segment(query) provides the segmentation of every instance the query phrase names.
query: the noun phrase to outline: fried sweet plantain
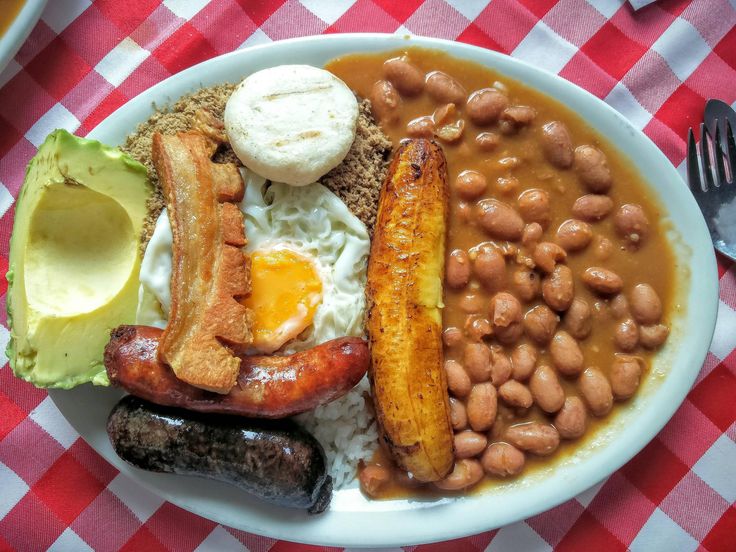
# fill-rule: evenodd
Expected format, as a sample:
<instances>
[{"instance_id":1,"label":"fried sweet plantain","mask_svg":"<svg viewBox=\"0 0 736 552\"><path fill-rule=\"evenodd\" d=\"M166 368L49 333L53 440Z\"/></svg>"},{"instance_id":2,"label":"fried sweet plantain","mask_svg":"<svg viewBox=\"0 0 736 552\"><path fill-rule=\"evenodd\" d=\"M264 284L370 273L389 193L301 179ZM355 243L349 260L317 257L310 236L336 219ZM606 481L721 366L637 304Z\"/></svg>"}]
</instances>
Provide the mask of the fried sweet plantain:
<instances>
[{"instance_id":1,"label":"fried sweet plantain","mask_svg":"<svg viewBox=\"0 0 736 552\"><path fill-rule=\"evenodd\" d=\"M153 161L163 188L173 235L173 261L171 283L172 301L169 322L161 338L159 358L171 367L178 378L196 387L220 393L228 393L235 383L242 362L232 349L241 350L252 342L251 323L252 313L237 301L250 291L249 261L242 249L246 244L242 214L236 204L244 195L244 185L235 164L215 164L211 158L224 136L221 124L206 112L199 112L197 129L172 135L155 134L153 138Z\"/></svg>"},{"instance_id":2,"label":"fried sweet plantain","mask_svg":"<svg viewBox=\"0 0 736 552\"><path fill-rule=\"evenodd\" d=\"M450 420L448 392L443 364L441 306L448 193L445 156L439 145L425 139L405 140L395 153L380 195L377 220L368 269L367 296L369 308L367 323L371 347L372 361L369 373L376 412L383 439L397 464L421 481L436 481L446 476L453 467L453 433Z\"/></svg>"}]
</instances>

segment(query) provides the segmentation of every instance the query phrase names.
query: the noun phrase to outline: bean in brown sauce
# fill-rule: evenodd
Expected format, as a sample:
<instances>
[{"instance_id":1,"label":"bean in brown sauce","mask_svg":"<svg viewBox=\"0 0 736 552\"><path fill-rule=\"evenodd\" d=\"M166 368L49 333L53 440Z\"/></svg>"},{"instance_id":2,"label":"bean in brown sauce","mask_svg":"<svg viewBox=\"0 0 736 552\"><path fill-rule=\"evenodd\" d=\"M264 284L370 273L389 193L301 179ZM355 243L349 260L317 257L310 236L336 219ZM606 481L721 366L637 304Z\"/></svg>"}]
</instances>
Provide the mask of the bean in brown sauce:
<instances>
[{"instance_id":1,"label":"bean in brown sauce","mask_svg":"<svg viewBox=\"0 0 736 552\"><path fill-rule=\"evenodd\" d=\"M576 199L572 207L572 214L579 219L590 222L595 222L603 219L608 216L614 207L612 199L608 195L592 194L587 194Z\"/></svg>"},{"instance_id":2,"label":"bean in brown sauce","mask_svg":"<svg viewBox=\"0 0 736 552\"><path fill-rule=\"evenodd\" d=\"M512 368L512 377L518 381L526 381L532 374L535 368L538 357L538 351L533 345L524 343L515 347L511 354Z\"/></svg>"},{"instance_id":3,"label":"bean in brown sauce","mask_svg":"<svg viewBox=\"0 0 736 552\"><path fill-rule=\"evenodd\" d=\"M551 273L544 277L542 284L542 295L546 303L553 309L557 311L564 311L568 309L572 303L575 291L572 272L568 266L564 265L556 265Z\"/></svg>"},{"instance_id":4,"label":"bean in brown sauce","mask_svg":"<svg viewBox=\"0 0 736 552\"><path fill-rule=\"evenodd\" d=\"M592 328L592 319L591 310L588 302L580 298L574 298L569 308L563 318L563 324L566 330L574 337L581 340L586 338L590 335Z\"/></svg>"},{"instance_id":5,"label":"bean in brown sauce","mask_svg":"<svg viewBox=\"0 0 736 552\"><path fill-rule=\"evenodd\" d=\"M525 454L512 445L504 442L497 442L489 445L481 459L481 463L485 471L492 475L503 477L513 476L519 473L523 470L525 462Z\"/></svg>"},{"instance_id":6,"label":"bean in brown sauce","mask_svg":"<svg viewBox=\"0 0 736 552\"><path fill-rule=\"evenodd\" d=\"M590 244L593 235L591 227L587 222L575 219L568 219L559 226L556 236L558 244L564 249L569 252L579 251L584 249Z\"/></svg>"},{"instance_id":7,"label":"bean in brown sauce","mask_svg":"<svg viewBox=\"0 0 736 552\"><path fill-rule=\"evenodd\" d=\"M559 121L553 121L544 125L540 136L542 149L548 161L557 168L565 169L571 166L573 162L573 151L571 138L565 124Z\"/></svg>"},{"instance_id":8,"label":"bean in brown sauce","mask_svg":"<svg viewBox=\"0 0 736 552\"><path fill-rule=\"evenodd\" d=\"M401 99L398 93L391 83L387 81L377 81L371 90L370 97L373 114L380 123L386 125L393 125L399 120L399 109L401 105Z\"/></svg>"},{"instance_id":9,"label":"bean in brown sauce","mask_svg":"<svg viewBox=\"0 0 736 552\"><path fill-rule=\"evenodd\" d=\"M556 415L554 419L554 425L562 439L577 439L583 435L587 426L587 413L586 408L582 400L576 396L568 396L565 400L563 406Z\"/></svg>"},{"instance_id":10,"label":"bean in brown sauce","mask_svg":"<svg viewBox=\"0 0 736 552\"><path fill-rule=\"evenodd\" d=\"M550 218L550 200L549 193L544 190L538 189L529 189L521 193L517 202L521 216L526 223L536 222L544 228L549 224Z\"/></svg>"},{"instance_id":11,"label":"bean in brown sauce","mask_svg":"<svg viewBox=\"0 0 736 552\"><path fill-rule=\"evenodd\" d=\"M392 83L397 90L404 96L415 96L421 93L424 88L425 75L404 57L390 59L384 62L383 67L384 74L387 80Z\"/></svg>"},{"instance_id":12,"label":"bean in brown sauce","mask_svg":"<svg viewBox=\"0 0 736 552\"><path fill-rule=\"evenodd\" d=\"M467 100L466 111L468 118L475 124L479 126L485 126L497 121L501 113L508 105L508 99L503 93L494 88L485 88L473 92Z\"/></svg>"},{"instance_id":13,"label":"bean in brown sauce","mask_svg":"<svg viewBox=\"0 0 736 552\"><path fill-rule=\"evenodd\" d=\"M527 311L523 319L523 324L526 335L539 345L546 345L555 333L559 319L558 315L545 305L540 304Z\"/></svg>"},{"instance_id":14,"label":"bean in brown sauce","mask_svg":"<svg viewBox=\"0 0 736 552\"><path fill-rule=\"evenodd\" d=\"M495 199L483 199L477 205L477 218L480 225L489 235L490 237L503 240L517 240L521 237L524 226L524 221L514 208L507 204Z\"/></svg>"},{"instance_id":15,"label":"bean in brown sauce","mask_svg":"<svg viewBox=\"0 0 736 552\"><path fill-rule=\"evenodd\" d=\"M574 154L574 167L583 182L591 192L598 193L604 193L608 192L612 184L612 179L605 154L601 151L593 146L587 145L583 145L576 148Z\"/></svg>"},{"instance_id":16,"label":"bean in brown sauce","mask_svg":"<svg viewBox=\"0 0 736 552\"><path fill-rule=\"evenodd\" d=\"M455 182L455 187L458 195L464 199L469 201L477 199L486 191L487 185L486 177L480 172L472 170L465 170L459 174Z\"/></svg>"},{"instance_id":17,"label":"bean in brown sauce","mask_svg":"<svg viewBox=\"0 0 736 552\"><path fill-rule=\"evenodd\" d=\"M533 267L532 252L543 241L554 242L569 254L563 262L555 262L555 268L563 266L570 270L575 281L574 298L567 310L558 311L563 320L556 326L576 339L588 365L601 366L600 372L614 387L615 327L630 317L640 326L639 333L653 350L640 343L633 354L650 364L653 352L665 340L672 302L673 258L660 227L657 207L646 197L639 178L628 163L608 143L554 101L484 69L436 53L409 49L408 58L423 75L438 70L453 78L466 91L477 91L500 79L504 84L494 84L510 102L493 122L483 125L473 121L472 108L465 98L432 98L426 89L416 96L400 95L396 121L381 123L395 144L408 135L407 125L414 119L445 113L443 122L430 130L464 121L464 130L448 128L443 145L447 161L450 190L447 251L467 250L472 266L470 281L462 289L445 288L443 317L445 328L456 330L453 343L453 331L444 337L446 358L462 364L465 346L469 343L503 346L503 353L511 356L511 377L518 382L528 382L538 363L551 363L549 350L538 351L525 334L521 320L505 326L492 326L493 309L468 314L462 310L484 296L487 304L497 292L509 292L519 301L521 315L538 304L542 298L541 269ZM556 438L573 439L569 424L563 427L565 405L576 400L589 423L583 439L594 433L602 423L588 411L577 380L561 381L566 397L562 408L554 415L544 413L536 404L528 408L509 406L499 392L496 418L486 436L492 436L486 451L502 447L514 450L521 459L517 474L525 464L524 453L505 440L507 430L530 422L549 427L542 436L555 430L549 423L560 424ZM613 186L604 193L584 180L576 162L564 170L554 166L545 153L540 136L542 126L551 120L564 124L573 144L590 144L604 154ZM601 293L581 284L585 269L598 266L616 273L626 285L624 291L630 297L636 284L645 282L653 287L662 302L662 316L654 323L641 323L631 310L621 315L614 306L614 298L623 293ZM549 193L549 224L544 229L540 223L525 221L521 207L514 213L520 220L510 238L489 233L483 226L476 202L498 200L515 209L519 194L530 187ZM408 55L399 51L392 54L373 54L335 61L329 66L362 97L369 97L374 82L386 78L382 66L385 58ZM649 225L646 239L634 242L629 228L614 222L622 204L640 205ZM472 251L480 252L480 243L498 252L499 277L487 285L480 280ZM463 200L453 184L462 171L476 171L485 177L488 185L478 197ZM468 429L466 400L452 395L450 405L452 422L456 432ZM585 230L573 232L572 242L556 233L567 219L576 219ZM529 455L526 470L537 467L541 461ZM409 478L397 472L389 486ZM508 472L493 473L481 462L489 477L500 477ZM429 136L429 129L414 129L417 135ZM455 112L446 106L456 102ZM562 447L565 452L574 445L566 444Z\"/></svg>"},{"instance_id":18,"label":"bean in brown sauce","mask_svg":"<svg viewBox=\"0 0 736 552\"><path fill-rule=\"evenodd\" d=\"M445 73L440 71L433 71L427 75L425 86L428 95L437 102L446 103L453 103L459 106L464 104L466 99L466 91L456 80Z\"/></svg>"},{"instance_id":19,"label":"bean in brown sauce","mask_svg":"<svg viewBox=\"0 0 736 552\"><path fill-rule=\"evenodd\" d=\"M562 374L566 376L577 376L582 370L584 366L584 356L577 342L570 334L563 330L559 330L554 336L550 344L549 351L555 368Z\"/></svg>"}]
</instances>

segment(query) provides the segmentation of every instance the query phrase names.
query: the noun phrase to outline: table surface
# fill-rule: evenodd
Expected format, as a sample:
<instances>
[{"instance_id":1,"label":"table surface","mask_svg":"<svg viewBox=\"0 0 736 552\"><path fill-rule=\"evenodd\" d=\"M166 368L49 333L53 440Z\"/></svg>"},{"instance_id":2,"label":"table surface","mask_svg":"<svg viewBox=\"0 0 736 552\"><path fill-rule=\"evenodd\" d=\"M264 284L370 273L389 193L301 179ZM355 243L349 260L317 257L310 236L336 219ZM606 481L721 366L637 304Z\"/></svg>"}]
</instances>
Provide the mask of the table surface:
<instances>
[{"instance_id":1,"label":"table surface","mask_svg":"<svg viewBox=\"0 0 736 552\"><path fill-rule=\"evenodd\" d=\"M622 0L344 0L163 0L98 0L51 0L26 44L0 76L0 270L6 271L14 199L21 185L26 164L50 130L61 126L84 136L115 109L150 86L195 63L238 48L301 35L364 31L425 35L461 41L504 52L557 73L607 101L645 132L684 174L686 129L700 122L706 98L716 97L736 104L736 0L661 0L636 12ZM731 263L719 256L720 298L716 335L696 384L669 424L640 454L601 484L554 509L513 525L457 541L412 547L406 550L587 550L595 546L607 550L736 550L736 271ZM0 550L230 550L277 551L305 549L300 545L249 534L200 518L158 498L123 475L94 452L66 422L45 392L15 378L7 365L0 370ZM9 338L2 307L0 338L2 349ZM3 279L0 292L4 304L7 285Z\"/></svg>"}]
</instances>

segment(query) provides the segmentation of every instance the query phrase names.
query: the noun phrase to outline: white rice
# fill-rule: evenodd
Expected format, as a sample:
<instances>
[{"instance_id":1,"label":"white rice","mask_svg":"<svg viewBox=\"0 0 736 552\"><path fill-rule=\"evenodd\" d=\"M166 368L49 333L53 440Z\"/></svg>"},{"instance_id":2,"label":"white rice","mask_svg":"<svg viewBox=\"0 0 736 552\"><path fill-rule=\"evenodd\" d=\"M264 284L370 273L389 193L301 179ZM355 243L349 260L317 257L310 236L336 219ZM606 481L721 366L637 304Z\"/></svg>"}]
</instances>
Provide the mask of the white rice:
<instances>
[{"instance_id":1,"label":"white rice","mask_svg":"<svg viewBox=\"0 0 736 552\"><path fill-rule=\"evenodd\" d=\"M369 383L366 376L348 394L332 402L297 417L298 421L323 445L327 458L328 468L336 489L348 486L356 477L359 460L370 460L378 444L378 434L375 420L370 407L366 403L365 397L369 392Z\"/></svg>"}]
</instances>

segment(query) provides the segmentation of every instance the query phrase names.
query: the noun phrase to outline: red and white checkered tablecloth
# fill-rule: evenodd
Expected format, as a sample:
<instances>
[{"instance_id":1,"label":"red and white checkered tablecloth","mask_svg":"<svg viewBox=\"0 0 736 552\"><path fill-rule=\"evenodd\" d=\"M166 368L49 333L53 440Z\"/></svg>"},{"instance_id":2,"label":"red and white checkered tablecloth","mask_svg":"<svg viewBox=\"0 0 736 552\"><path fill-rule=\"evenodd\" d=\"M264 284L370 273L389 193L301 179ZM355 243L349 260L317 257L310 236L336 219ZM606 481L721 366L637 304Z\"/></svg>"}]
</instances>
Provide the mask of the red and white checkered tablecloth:
<instances>
[{"instance_id":1,"label":"red and white checkered tablecloth","mask_svg":"<svg viewBox=\"0 0 736 552\"><path fill-rule=\"evenodd\" d=\"M237 48L301 35L363 31L418 34L457 40L504 52L556 72L607 101L647 134L682 172L687 128L700 122L706 98L716 97L736 104L736 0L661 0L636 12L621 0L219 0L51 0L29 39L0 77L0 270L6 272L14 202L28 161L50 130L61 126L84 136L111 112L148 87L193 64ZM698 381L673 419L639 455L603 483L556 508L522 522L473 537L406 550L685 550L736 551L736 271L731 263L719 257L720 299L716 334ZM0 370L0 550L240 550L267 551L300 550L306 547L242 532L201 518L166 502L129 480L94 452L63 418L45 392L14 378L7 365ZM3 350L9 333L0 326L0 345ZM3 279L0 296L4 304L7 286ZM6 323L3 305L0 322Z\"/></svg>"}]
</instances>

